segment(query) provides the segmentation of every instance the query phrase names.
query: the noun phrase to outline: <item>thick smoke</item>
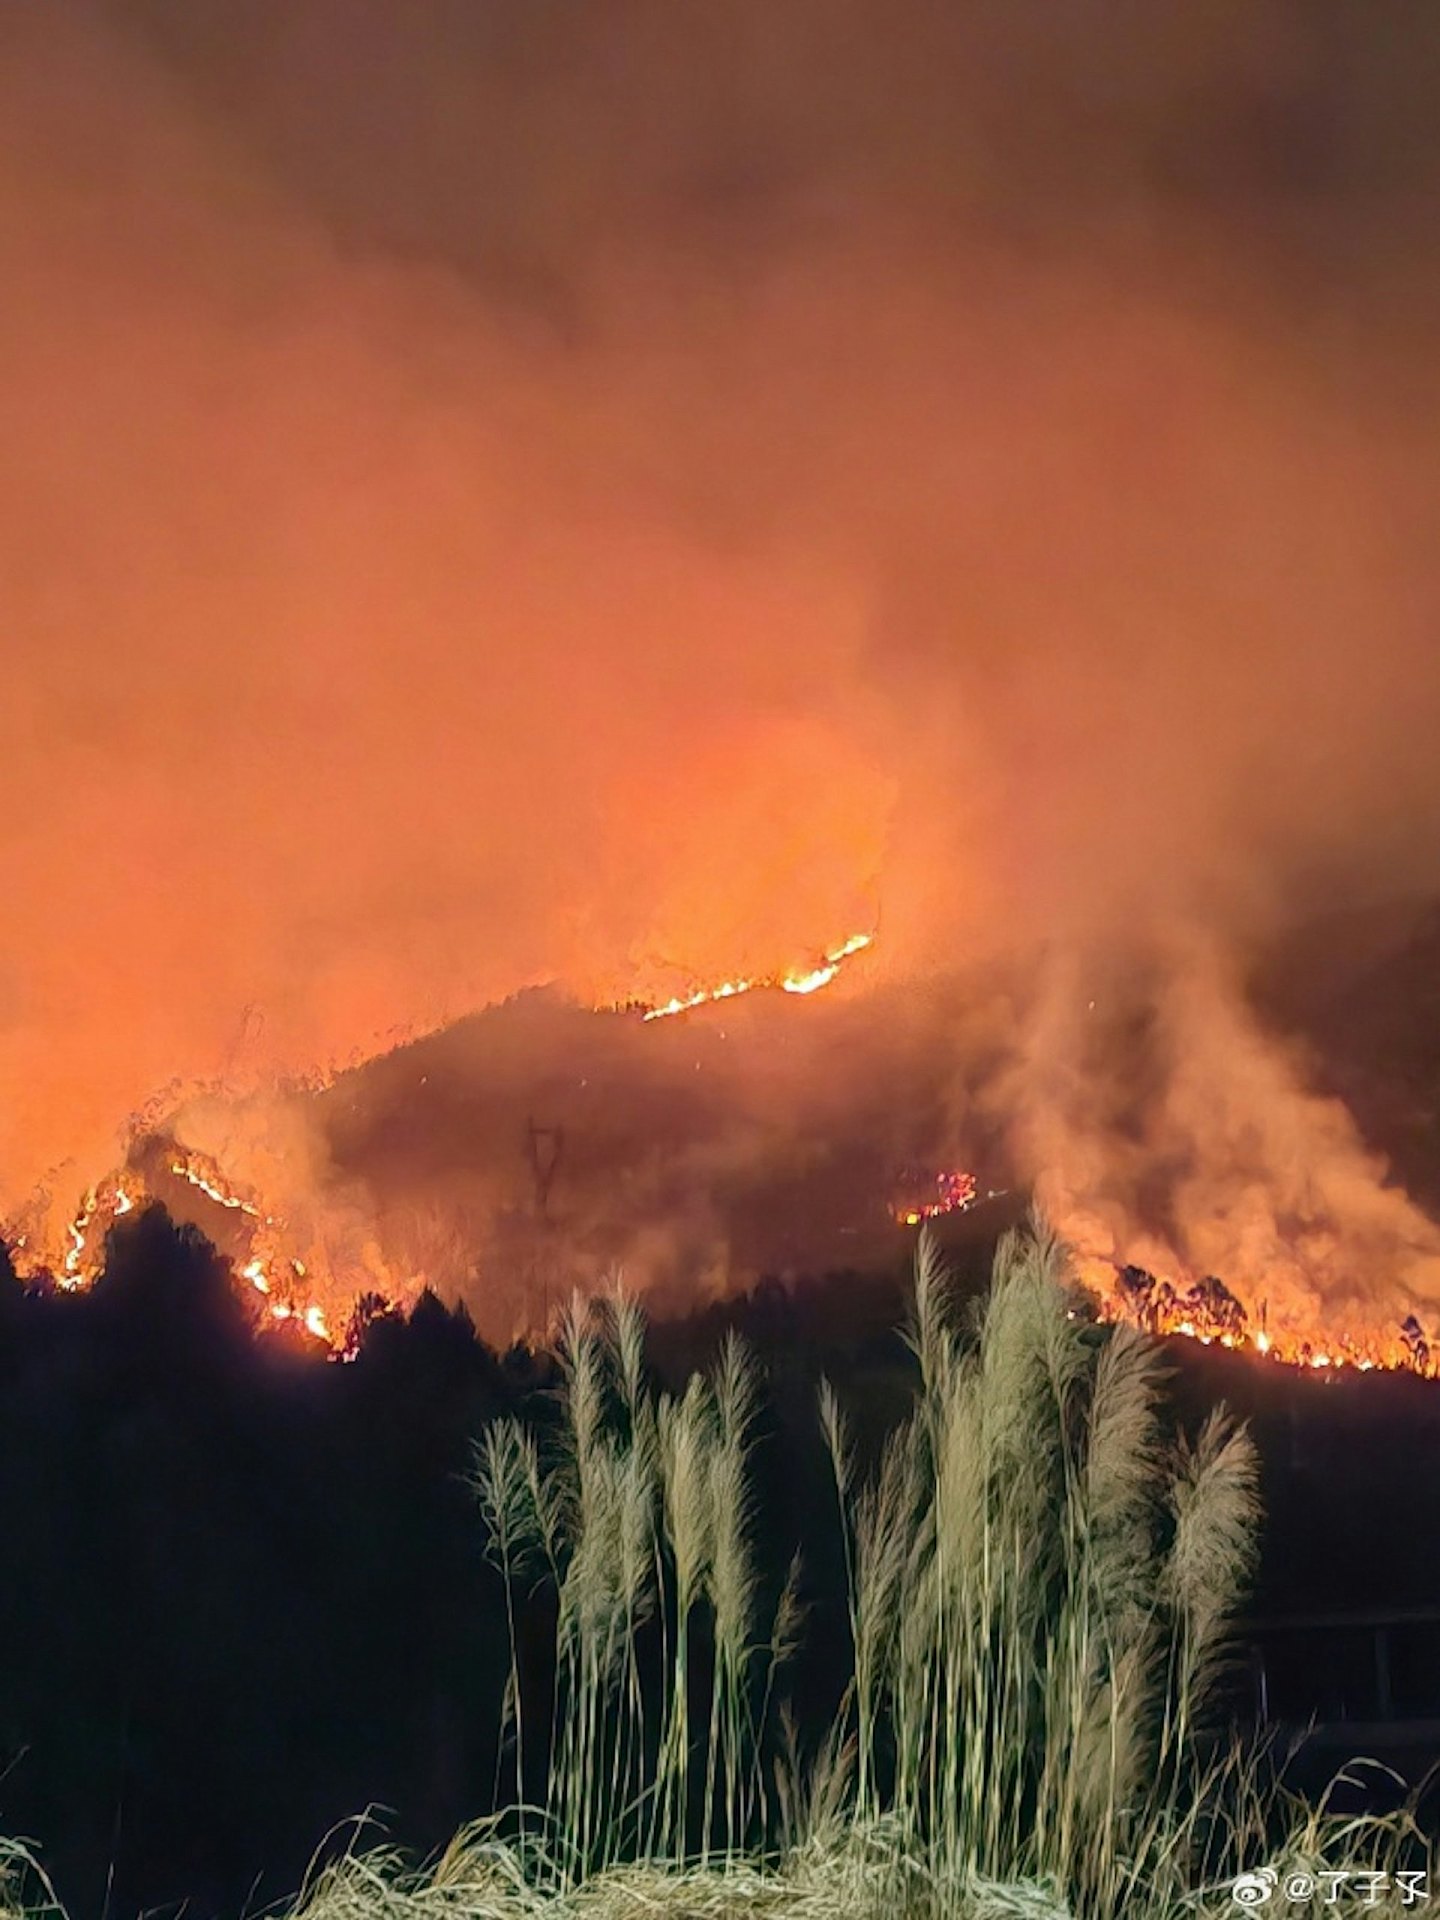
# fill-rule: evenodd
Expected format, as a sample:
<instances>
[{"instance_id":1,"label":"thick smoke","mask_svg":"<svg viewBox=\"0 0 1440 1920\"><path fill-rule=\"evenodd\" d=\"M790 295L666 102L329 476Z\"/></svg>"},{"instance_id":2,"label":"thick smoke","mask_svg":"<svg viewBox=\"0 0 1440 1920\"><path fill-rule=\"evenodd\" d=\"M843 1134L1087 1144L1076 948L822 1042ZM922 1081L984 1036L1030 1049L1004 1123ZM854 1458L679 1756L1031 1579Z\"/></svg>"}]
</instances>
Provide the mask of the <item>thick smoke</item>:
<instances>
[{"instance_id":1,"label":"thick smoke","mask_svg":"<svg viewBox=\"0 0 1440 1920\"><path fill-rule=\"evenodd\" d=\"M1425 883L1440 818L1434 337L1440 28L1406 7L1225 0L1192 8L740 0L721 8L257 0L10 7L0 21L0 537L8 732L0 779L7 933L0 973L0 1205L49 1175L61 1200L112 1160L123 1118L177 1078L243 1087L361 1054L541 979L596 1000L795 963L878 918L882 977L1048 944L1047 986L1003 1035L1009 1066L983 1099L1007 1103L1026 1168L1118 1245L1146 1236L1184 1262L1300 1263L1298 1284L1364 1294L1373 1264L1432 1294L1430 1233L1246 1013L1233 983L1253 942L1318 899L1367 898ZM1133 1050L1082 1041L1095 969L1154 954L1152 1085L1127 1082Z\"/></svg>"},{"instance_id":2,"label":"thick smoke","mask_svg":"<svg viewBox=\"0 0 1440 1920\"><path fill-rule=\"evenodd\" d=\"M1119 976L1097 956L1086 965L1070 954L1047 958L1002 1070L982 1090L1020 1165L1037 1176L1038 1198L1074 1244L1084 1270L1103 1288L1125 1264L1180 1281L1220 1275L1271 1332L1310 1337L1321 1329L1390 1337L1412 1310L1429 1323L1440 1303L1440 1229L1387 1177L1384 1161L1366 1148L1344 1103L1312 1090L1313 1064L1304 1048L1262 1030L1229 957L1192 928L1162 938Z\"/></svg>"}]
</instances>

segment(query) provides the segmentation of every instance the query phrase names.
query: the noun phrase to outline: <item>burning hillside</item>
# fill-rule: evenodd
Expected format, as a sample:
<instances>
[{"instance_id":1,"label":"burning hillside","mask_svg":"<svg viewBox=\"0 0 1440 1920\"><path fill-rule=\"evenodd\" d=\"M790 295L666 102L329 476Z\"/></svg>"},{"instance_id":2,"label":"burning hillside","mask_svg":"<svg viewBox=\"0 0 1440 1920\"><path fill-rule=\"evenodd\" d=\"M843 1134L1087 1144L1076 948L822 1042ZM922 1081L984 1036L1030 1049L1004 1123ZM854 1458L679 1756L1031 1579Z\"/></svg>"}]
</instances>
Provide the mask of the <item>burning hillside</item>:
<instances>
[{"instance_id":1,"label":"burning hillside","mask_svg":"<svg viewBox=\"0 0 1440 1920\"><path fill-rule=\"evenodd\" d=\"M475 1531L446 1544L473 1433L548 1372L478 1352L551 1330L570 1292L623 1281L658 1319L692 1322L750 1290L799 1393L814 1330L868 1370L872 1320L931 1231L967 1286L1032 1202L1069 1245L1097 1316L1189 1343L1187 1383L1235 1375L1278 1403L1420 1402L1438 1427L1440 1353L1440 906L1440 667L1440 255L1440 11L1272 0L1119 7L1111 0L624 0L422 6L391 0L66 0L0 8L0 602L0 1228L2 1309L36 1336L10 1365L8 1478L38 1599L0 1719L28 1805L80 1797L98 1872L71 1911L239 1911L249 1879L207 1884L209 1829L292 1821L306 1780L411 1809L423 1852L510 1768L476 1693L497 1642L433 1687L426 1640L442 1615L474 1652ZM145 1826L172 1828L196 1875L129 1901L124 1858ZM856 1432L870 1452L899 1372L856 1381ZM373 1366L321 1367L383 1306ZM228 1763L224 1792L183 1762L199 1725ZM164 1391L212 1333L215 1389ZM415 1761L361 1768L357 1728ZM329 1776L306 1759L317 1727L339 1756ZM286 1699L278 1719L250 1713L252 1687Z\"/></svg>"},{"instance_id":2,"label":"burning hillside","mask_svg":"<svg viewBox=\"0 0 1440 1920\"><path fill-rule=\"evenodd\" d=\"M1434 884L1440 573L1428 511L1440 460L1433 368L1434 46L1354 14L1263 4L1174 21L1082 4L1062 31L1039 8L912 6L902 34L878 0L744 0L720 9L476 13L444 58L413 8L367 9L367 61L330 60L343 7L82 4L0 12L0 273L28 295L0 312L7 741L0 765L6 939L0 957L0 1211L17 1210L21 1262L83 1285L113 1217L151 1197L214 1234L265 1316L338 1328L356 1292L458 1291L497 1339L606 1266L687 1301L772 1273L894 1260L911 1220L985 1217L970 1193L1034 1191L1114 1310L1312 1359L1430 1350L1440 1309L1440 1090L1416 1065L1431 968L1420 943L1395 1015L1347 1011L1381 1092L1325 1029L1340 1002L1260 992L1252 965L1282 929ZM123 1116L179 1074L132 1144ZM325 1089L286 1082L313 1061L344 1061Z\"/></svg>"},{"instance_id":3,"label":"burning hillside","mask_svg":"<svg viewBox=\"0 0 1440 1920\"><path fill-rule=\"evenodd\" d=\"M1219 1278L1208 1275L1191 1284L1175 1284L1132 1265L1106 1273L1091 1265L1083 1275L1105 1318L1127 1321L1157 1336L1180 1337L1237 1351L1248 1351L1276 1363L1321 1372L1350 1368L1363 1372L1379 1369L1408 1371L1435 1378L1440 1369L1430 1338L1413 1312L1388 1332L1361 1332L1338 1325L1293 1329L1274 1335L1268 1331L1263 1297L1252 1314Z\"/></svg>"},{"instance_id":4,"label":"burning hillside","mask_svg":"<svg viewBox=\"0 0 1440 1920\"><path fill-rule=\"evenodd\" d=\"M94 1283L104 1263L107 1233L118 1222L150 1203L162 1206L177 1224L198 1226L230 1264L239 1282L253 1299L257 1324L292 1325L316 1341L334 1345L325 1309L312 1298L306 1262L286 1252L286 1229L257 1196L233 1184L213 1159L164 1137L149 1135L135 1141L124 1167L87 1191L66 1228L66 1246L59 1260L49 1255L35 1228L22 1218L11 1226L8 1237L15 1269L22 1280L37 1282L45 1275L66 1291L82 1290Z\"/></svg>"},{"instance_id":5,"label":"burning hillside","mask_svg":"<svg viewBox=\"0 0 1440 1920\"><path fill-rule=\"evenodd\" d=\"M647 1022L680 1014L708 1004L720 1002L770 987L796 995L808 995L830 984L846 961L872 944L874 936L869 933L858 933L824 955L815 965L793 969L782 973L723 981L715 985L700 987L654 1006L638 1003Z\"/></svg>"},{"instance_id":6,"label":"burning hillside","mask_svg":"<svg viewBox=\"0 0 1440 1920\"><path fill-rule=\"evenodd\" d=\"M553 993L529 994L379 1057L321 1087L263 1103L245 1128L216 1100L181 1107L170 1127L138 1132L120 1170L90 1189L55 1247L32 1218L11 1228L20 1271L83 1287L98 1270L109 1225L148 1200L205 1231L231 1263L263 1323L291 1323L332 1341L361 1293L403 1304L427 1284L465 1299L483 1332L496 1341L542 1326L567 1292L618 1266L635 1286L676 1303L749 1286L763 1274L893 1266L921 1222L1003 1222L1031 1189L1071 1244L1102 1315L1318 1371L1392 1367L1434 1373L1440 1310L1427 1286L1438 1236L1426 1213L1391 1184L1345 1108L1305 1085L1295 1053L1209 975L1182 992L1173 968L1162 975L1172 1005L1147 997L1148 971L1062 1020L1052 973L1031 967L1023 1032L1048 1031L1049 1048L1033 1065L997 1027L993 977L959 972L923 983L857 979L846 993L820 993L870 941L859 935L807 972L721 983L656 1005L592 1013Z\"/></svg>"},{"instance_id":7,"label":"burning hillside","mask_svg":"<svg viewBox=\"0 0 1440 1920\"><path fill-rule=\"evenodd\" d=\"M296 1250L303 1243L297 1225L276 1212L258 1183L235 1178L215 1154L180 1142L173 1133L138 1131L122 1165L86 1191L58 1242L46 1217L47 1196L38 1196L7 1229L18 1274L31 1281L48 1274L64 1290L90 1286L103 1264L107 1231L147 1202L161 1204L176 1222L200 1227L231 1264L239 1280L252 1295L259 1324L290 1324L339 1350L332 1326L343 1328L360 1293L399 1303L414 1297L433 1275L442 1285L462 1286L468 1272L464 1247L450 1246L451 1264L436 1272L433 1248L426 1254L426 1271L397 1251L393 1263L378 1262L371 1244L369 1262L357 1263L339 1219L343 1205L311 1224L309 1261ZM872 944L873 935L857 933L815 962L775 974L722 982L654 1006L632 1003L623 1012L639 1012L643 1023L767 990L808 997L834 982L846 962ZM533 1291L513 1302L513 1331L534 1331L547 1310ZM591 1277L577 1270L570 1276L578 1284ZM533 1125L527 1123L527 1142L535 1146Z\"/></svg>"}]
</instances>

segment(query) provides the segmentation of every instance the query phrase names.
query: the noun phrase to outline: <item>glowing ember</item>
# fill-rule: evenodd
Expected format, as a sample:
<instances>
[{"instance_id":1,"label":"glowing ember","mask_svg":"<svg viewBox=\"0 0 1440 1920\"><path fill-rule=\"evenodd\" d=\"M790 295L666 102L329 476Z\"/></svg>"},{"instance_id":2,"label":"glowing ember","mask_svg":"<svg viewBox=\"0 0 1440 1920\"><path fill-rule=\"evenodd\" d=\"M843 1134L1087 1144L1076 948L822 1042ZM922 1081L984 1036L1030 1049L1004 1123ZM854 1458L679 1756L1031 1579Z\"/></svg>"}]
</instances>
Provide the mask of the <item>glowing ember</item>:
<instances>
[{"instance_id":1,"label":"glowing ember","mask_svg":"<svg viewBox=\"0 0 1440 1920\"><path fill-rule=\"evenodd\" d=\"M840 946L826 953L820 965L808 970L727 981L712 987L698 990L687 997L676 997L661 1005L643 1009L643 1017L646 1022L675 1015L709 1003L720 1001L764 988L778 989L791 994L808 995L833 982L846 960L871 945L875 936L869 932L852 936Z\"/></svg>"},{"instance_id":2,"label":"glowing ember","mask_svg":"<svg viewBox=\"0 0 1440 1920\"><path fill-rule=\"evenodd\" d=\"M932 1183L907 1183L908 1189L904 1197L891 1203L891 1215L898 1223L911 1226L952 1213L964 1211L974 1204L977 1196L977 1183L974 1175L961 1171L944 1171L935 1176Z\"/></svg>"}]
</instances>

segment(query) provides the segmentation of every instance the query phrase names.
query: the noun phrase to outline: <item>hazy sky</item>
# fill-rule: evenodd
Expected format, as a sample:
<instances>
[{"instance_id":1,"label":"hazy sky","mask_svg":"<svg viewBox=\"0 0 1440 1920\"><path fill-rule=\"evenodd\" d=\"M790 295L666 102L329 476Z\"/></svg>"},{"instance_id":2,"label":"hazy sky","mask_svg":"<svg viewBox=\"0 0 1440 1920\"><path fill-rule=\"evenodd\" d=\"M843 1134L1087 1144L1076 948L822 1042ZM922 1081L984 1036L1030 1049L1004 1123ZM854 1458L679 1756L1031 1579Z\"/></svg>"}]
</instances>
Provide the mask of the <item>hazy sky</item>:
<instances>
[{"instance_id":1,"label":"hazy sky","mask_svg":"<svg viewBox=\"0 0 1440 1920\"><path fill-rule=\"evenodd\" d=\"M1432 880L1440 812L1436 504L1440 14L1408 4L901 0L435 0L46 0L0 13L0 598L7 746L0 760L0 1200L70 1155L89 1165L124 1114L162 1085L249 1060L303 1068L550 976L598 998L798 959L881 917L877 967L923 965L1001 938L1082 935L1193 916L1239 933L1298 897Z\"/></svg>"}]
</instances>

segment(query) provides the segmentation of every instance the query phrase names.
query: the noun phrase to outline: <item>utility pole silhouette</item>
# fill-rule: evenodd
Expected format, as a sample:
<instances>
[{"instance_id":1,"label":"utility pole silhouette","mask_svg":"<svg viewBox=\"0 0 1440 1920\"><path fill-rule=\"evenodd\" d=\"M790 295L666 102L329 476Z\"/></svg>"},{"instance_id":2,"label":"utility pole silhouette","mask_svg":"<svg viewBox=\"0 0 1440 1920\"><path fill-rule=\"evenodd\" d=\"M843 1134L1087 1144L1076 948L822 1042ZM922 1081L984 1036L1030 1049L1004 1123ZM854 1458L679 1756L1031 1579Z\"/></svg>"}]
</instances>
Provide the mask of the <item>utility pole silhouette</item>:
<instances>
[{"instance_id":1,"label":"utility pole silhouette","mask_svg":"<svg viewBox=\"0 0 1440 1920\"><path fill-rule=\"evenodd\" d=\"M564 1127L540 1127L532 1118L527 1121L527 1150L533 1178L536 1212L542 1223L549 1226L549 1197L564 1147Z\"/></svg>"}]
</instances>

